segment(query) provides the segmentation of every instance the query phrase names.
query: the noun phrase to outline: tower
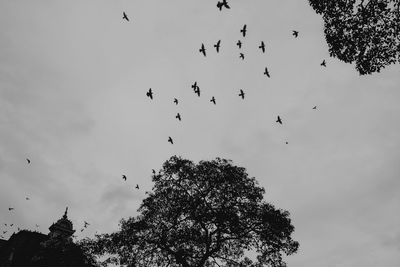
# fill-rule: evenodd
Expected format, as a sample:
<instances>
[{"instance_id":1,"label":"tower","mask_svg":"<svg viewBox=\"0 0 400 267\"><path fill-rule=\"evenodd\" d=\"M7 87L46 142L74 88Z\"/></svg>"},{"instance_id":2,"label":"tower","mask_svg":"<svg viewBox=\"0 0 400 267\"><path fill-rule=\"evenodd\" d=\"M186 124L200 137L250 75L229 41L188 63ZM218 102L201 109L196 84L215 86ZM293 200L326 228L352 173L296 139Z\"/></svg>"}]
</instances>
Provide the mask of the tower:
<instances>
[{"instance_id":1,"label":"tower","mask_svg":"<svg viewBox=\"0 0 400 267\"><path fill-rule=\"evenodd\" d=\"M57 222L52 224L49 228L50 232L48 234L50 238L57 237L68 239L72 236L75 231L74 229L73 231L73 225L71 221L67 218L67 215L68 207L67 207L64 214L62 218L57 221Z\"/></svg>"}]
</instances>

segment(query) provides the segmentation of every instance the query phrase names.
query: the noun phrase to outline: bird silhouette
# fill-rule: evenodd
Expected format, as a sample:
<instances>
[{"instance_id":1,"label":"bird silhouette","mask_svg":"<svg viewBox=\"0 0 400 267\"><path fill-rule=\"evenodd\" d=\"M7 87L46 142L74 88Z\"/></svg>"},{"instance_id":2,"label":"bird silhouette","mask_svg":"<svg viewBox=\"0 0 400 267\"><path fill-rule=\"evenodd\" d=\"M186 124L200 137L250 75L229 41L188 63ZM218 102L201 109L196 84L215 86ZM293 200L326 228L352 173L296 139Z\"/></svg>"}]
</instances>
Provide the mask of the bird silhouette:
<instances>
[{"instance_id":1,"label":"bird silhouette","mask_svg":"<svg viewBox=\"0 0 400 267\"><path fill-rule=\"evenodd\" d=\"M203 43L202 42L201 48L199 50L200 54L201 52L205 57L206 55L206 50Z\"/></svg>"},{"instance_id":2,"label":"bird silhouette","mask_svg":"<svg viewBox=\"0 0 400 267\"><path fill-rule=\"evenodd\" d=\"M263 41L261 41L261 45L258 47L263 51L261 52L265 53L265 45Z\"/></svg>"},{"instance_id":3,"label":"bird silhouette","mask_svg":"<svg viewBox=\"0 0 400 267\"><path fill-rule=\"evenodd\" d=\"M236 44L239 48L240 50L242 46L242 43L239 39L238 42Z\"/></svg>"},{"instance_id":4,"label":"bird silhouette","mask_svg":"<svg viewBox=\"0 0 400 267\"><path fill-rule=\"evenodd\" d=\"M238 95L242 97L242 99L244 99L245 95L245 94L241 88L240 90L240 94Z\"/></svg>"},{"instance_id":5,"label":"bird silhouette","mask_svg":"<svg viewBox=\"0 0 400 267\"><path fill-rule=\"evenodd\" d=\"M299 32L294 30L291 32L293 32L292 34L296 39L298 36Z\"/></svg>"},{"instance_id":6,"label":"bird silhouette","mask_svg":"<svg viewBox=\"0 0 400 267\"><path fill-rule=\"evenodd\" d=\"M7 209L10 211L14 210L14 208L10 207Z\"/></svg>"},{"instance_id":7,"label":"bird silhouette","mask_svg":"<svg viewBox=\"0 0 400 267\"><path fill-rule=\"evenodd\" d=\"M216 6L220 9L218 10L222 11L223 4L221 3L223 2L217 2L217 5Z\"/></svg>"},{"instance_id":8,"label":"bird silhouette","mask_svg":"<svg viewBox=\"0 0 400 267\"><path fill-rule=\"evenodd\" d=\"M192 85L191 86L192 90L193 88L195 91L198 86L197 85L197 81L194 81L196 82Z\"/></svg>"},{"instance_id":9,"label":"bird silhouette","mask_svg":"<svg viewBox=\"0 0 400 267\"><path fill-rule=\"evenodd\" d=\"M217 40L219 41L213 46L216 48L217 53L219 53L219 51L221 40Z\"/></svg>"},{"instance_id":10,"label":"bird silhouette","mask_svg":"<svg viewBox=\"0 0 400 267\"><path fill-rule=\"evenodd\" d=\"M277 118L276 122L282 124L282 120L281 120L280 116L277 116Z\"/></svg>"},{"instance_id":11,"label":"bird silhouette","mask_svg":"<svg viewBox=\"0 0 400 267\"><path fill-rule=\"evenodd\" d=\"M209 101L215 104L213 105L216 105L216 101L214 96L211 97L213 98Z\"/></svg>"},{"instance_id":12,"label":"bird silhouette","mask_svg":"<svg viewBox=\"0 0 400 267\"><path fill-rule=\"evenodd\" d=\"M200 96L200 89L198 86L194 91L198 96L199 98Z\"/></svg>"},{"instance_id":13,"label":"bird silhouette","mask_svg":"<svg viewBox=\"0 0 400 267\"><path fill-rule=\"evenodd\" d=\"M32 161L28 158L26 158L27 163L30 164L31 162Z\"/></svg>"},{"instance_id":14,"label":"bird silhouette","mask_svg":"<svg viewBox=\"0 0 400 267\"><path fill-rule=\"evenodd\" d=\"M288 144L287 140L285 143Z\"/></svg>"},{"instance_id":15,"label":"bird silhouette","mask_svg":"<svg viewBox=\"0 0 400 267\"><path fill-rule=\"evenodd\" d=\"M172 145L173 144L173 140L170 136L168 139L168 143L169 141Z\"/></svg>"},{"instance_id":16,"label":"bird silhouette","mask_svg":"<svg viewBox=\"0 0 400 267\"><path fill-rule=\"evenodd\" d=\"M247 26L246 23L240 31L242 34L244 38L246 35L247 30Z\"/></svg>"},{"instance_id":17,"label":"bird silhouette","mask_svg":"<svg viewBox=\"0 0 400 267\"><path fill-rule=\"evenodd\" d=\"M317 109L317 106L315 106L311 109L315 109L313 110Z\"/></svg>"},{"instance_id":18,"label":"bird silhouette","mask_svg":"<svg viewBox=\"0 0 400 267\"><path fill-rule=\"evenodd\" d=\"M126 175L122 175L122 179L126 181L127 179Z\"/></svg>"},{"instance_id":19,"label":"bird silhouette","mask_svg":"<svg viewBox=\"0 0 400 267\"><path fill-rule=\"evenodd\" d=\"M14 224L10 224L10 227L14 226L12 225Z\"/></svg>"},{"instance_id":20,"label":"bird silhouette","mask_svg":"<svg viewBox=\"0 0 400 267\"><path fill-rule=\"evenodd\" d=\"M123 19L126 19L124 20L129 21L129 18L128 18L126 13L124 11L123 14Z\"/></svg>"},{"instance_id":21,"label":"bird silhouette","mask_svg":"<svg viewBox=\"0 0 400 267\"><path fill-rule=\"evenodd\" d=\"M243 60L244 60L244 54L242 53L241 52L239 57Z\"/></svg>"},{"instance_id":22,"label":"bird silhouette","mask_svg":"<svg viewBox=\"0 0 400 267\"><path fill-rule=\"evenodd\" d=\"M324 67L326 67L326 61L324 59L320 65Z\"/></svg>"},{"instance_id":23,"label":"bird silhouette","mask_svg":"<svg viewBox=\"0 0 400 267\"><path fill-rule=\"evenodd\" d=\"M139 189L139 185L137 184L135 188L138 189Z\"/></svg>"},{"instance_id":24,"label":"bird silhouette","mask_svg":"<svg viewBox=\"0 0 400 267\"><path fill-rule=\"evenodd\" d=\"M79 231L83 232L84 230L84 228L83 228Z\"/></svg>"},{"instance_id":25,"label":"bird silhouette","mask_svg":"<svg viewBox=\"0 0 400 267\"><path fill-rule=\"evenodd\" d=\"M270 78L270 75L268 71L267 67L265 67L264 75L265 75Z\"/></svg>"},{"instance_id":26,"label":"bird silhouette","mask_svg":"<svg viewBox=\"0 0 400 267\"><path fill-rule=\"evenodd\" d=\"M151 99L153 99L153 93L151 87L148 92L145 94Z\"/></svg>"},{"instance_id":27,"label":"bird silhouette","mask_svg":"<svg viewBox=\"0 0 400 267\"><path fill-rule=\"evenodd\" d=\"M174 99L174 103L177 105L178 105L178 101L175 97Z\"/></svg>"},{"instance_id":28,"label":"bird silhouette","mask_svg":"<svg viewBox=\"0 0 400 267\"><path fill-rule=\"evenodd\" d=\"M84 228L87 228L88 225L91 225L85 221L84 222Z\"/></svg>"},{"instance_id":29,"label":"bird silhouette","mask_svg":"<svg viewBox=\"0 0 400 267\"><path fill-rule=\"evenodd\" d=\"M181 121L181 117L179 113L177 113L176 118L180 121Z\"/></svg>"},{"instance_id":30,"label":"bird silhouette","mask_svg":"<svg viewBox=\"0 0 400 267\"><path fill-rule=\"evenodd\" d=\"M26 200L30 200L30 198L28 197L26 197Z\"/></svg>"},{"instance_id":31,"label":"bird silhouette","mask_svg":"<svg viewBox=\"0 0 400 267\"><path fill-rule=\"evenodd\" d=\"M217 2L217 6L221 12L223 6L224 7L227 9L230 9L230 7L227 2L227 0L223 0L222 2Z\"/></svg>"}]
</instances>

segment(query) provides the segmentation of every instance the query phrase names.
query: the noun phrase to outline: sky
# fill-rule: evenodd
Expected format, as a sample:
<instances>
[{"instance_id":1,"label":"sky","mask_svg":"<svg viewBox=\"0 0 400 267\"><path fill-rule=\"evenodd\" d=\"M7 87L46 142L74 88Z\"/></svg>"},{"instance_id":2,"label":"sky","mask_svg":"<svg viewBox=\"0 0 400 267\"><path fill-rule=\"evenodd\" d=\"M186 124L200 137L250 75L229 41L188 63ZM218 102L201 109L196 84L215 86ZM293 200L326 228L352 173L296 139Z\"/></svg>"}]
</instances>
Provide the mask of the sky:
<instances>
[{"instance_id":1,"label":"sky","mask_svg":"<svg viewBox=\"0 0 400 267\"><path fill-rule=\"evenodd\" d=\"M285 258L289 266L303 267L318 266L398 266L400 259L400 164L400 82L400 65L392 65L373 75L360 76L352 65L329 57L328 48L324 38L322 18L313 11L306 0L257 0L249 1L229 0L231 9L218 11L215 0L155 0L151 1L125 0L51 0L0 0L0 235L7 239L18 227L48 233L48 227L62 216L67 205L78 239L118 230L119 219L137 215L137 208L152 188L151 171L160 169L163 163L175 154L196 162L218 157L231 159L235 165L241 166L266 189L265 200L290 213L295 230L293 238L301 243L297 254ZM196 80L201 90L201 97L195 95L191 86ZM247 37L241 37L240 30L245 23L247 27ZM222 45L219 53L212 47L219 39ZM266 51L264 55L258 47L261 41L265 41ZM206 48L206 58L198 51L203 42ZM154 93L153 101L145 95L150 87ZM238 96L240 88L245 92L245 100ZM235 45L239 39L244 43L241 50ZM263 74L265 66L269 69L270 79ZM299 30L299 38L294 38L292 30ZM129 16L129 22L122 19L123 11ZM91 225L81 232L85 220ZM209 101L213 95L217 101L215 106ZM173 145L167 142L169 135L175 140ZM282 118L282 125L275 122L278 115ZM239 58L239 52L244 52L245 60ZM179 111L182 122L174 117ZM319 65L325 58L326 68ZM174 97L179 100L178 106L173 103Z\"/></svg>"}]
</instances>

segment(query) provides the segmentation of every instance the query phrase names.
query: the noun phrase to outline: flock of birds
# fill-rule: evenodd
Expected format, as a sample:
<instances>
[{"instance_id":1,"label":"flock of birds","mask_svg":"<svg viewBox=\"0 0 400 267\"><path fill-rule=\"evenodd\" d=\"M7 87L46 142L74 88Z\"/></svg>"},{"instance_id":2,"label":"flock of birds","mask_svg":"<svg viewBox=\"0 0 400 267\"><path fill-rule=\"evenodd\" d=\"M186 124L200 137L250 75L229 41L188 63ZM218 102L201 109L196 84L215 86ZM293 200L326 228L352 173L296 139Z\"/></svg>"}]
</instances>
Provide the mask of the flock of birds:
<instances>
[{"instance_id":1,"label":"flock of birds","mask_svg":"<svg viewBox=\"0 0 400 267\"><path fill-rule=\"evenodd\" d=\"M195 94L200 97L201 93L200 88L196 80L191 86ZM203 42L200 47L199 51L205 58L207 55L207 50ZM246 23L239 31L244 39L246 37L247 29ZM221 40L218 40L213 46L218 54L221 48ZM264 54L266 50L266 47L264 41L261 41L258 47ZM154 93L151 87L146 93L146 96L153 100ZM230 8L226 1L221 2L217 2L219 3L218 7L223 7ZM265 67L263 74L270 78L272 77L269 72L268 67ZM240 88L238 96L244 99L245 97L245 92ZM299 32L293 29L292 34L294 38L298 38ZM283 124L280 116L278 115L275 123ZM242 47L242 41L238 40L236 44L240 50ZM167 140L169 143L174 144L174 141L170 135ZM215 105L216 105L216 100L214 96L209 101ZM244 53L240 52L238 57L244 60ZM181 117L180 113L177 113L176 118L181 122ZM324 59L320 65L326 68L326 62ZM174 102L177 106L179 102L177 98L174 98ZM314 106L313 108L314 110L318 107ZM288 144L288 142L285 143ZM125 12L124 15L125 17Z\"/></svg>"},{"instance_id":2,"label":"flock of birds","mask_svg":"<svg viewBox=\"0 0 400 267\"><path fill-rule=\"evenodd\" d=\"M217 3L217 7L221 12L223 8L227 9L231 9L227 1L228 0L224 0ZM195 94L200 97L201 93L200 88L196 80L191 86ZM207 50L203 42L199 50L199 51L205 58L207 55ZM247 29L246 23L239 31L244 39L246 37ZM213 46L218 54L221 48L221 40L218 40ZM151 88L146 92L146 96L153 101L154 93ZM265 54L266 48L264 41L261 41L258 47ZM12 229L3 229L0 233L0 238L4 238L3 236ZM240 88L238 96L244 100L245 96L245 92ZM79 231L82 232L90 225L88 222L84 221L84 225ZM266 66L263 74L269 78L271 77L269 71ZM292 34L297 39L299 35L299 31L293 29ZM241 40L238 40L236 44L239 50L241 49L243 44ZM122 20L130 21L130 20L125 12L123 12ZM282 119L278 114L276 121L276 123L283 124ZM172 146L175 142L170 135L167 140ZM243 60L246 58L243 52L239 52L239 58ZM11 228L14 226L14 223L8 224L4 222L4 226ZM174 117L180 121L182 120L180 112ZM216 105L216 100L214 96L209 101L215 105ZM173 100L174 105L178 105L179 101L176 97ZM320 65L326 68L326 62L324 59ZM127 176L123 173L122 177L123 181L127 181ZM31 164L31 160L27 157L26 160L27 164ZM14 211L14 207L8 207L9 212ZM153 176L157 173L153 168L152 170ZM136 184L135 188L139 190L139 186L140 185ZM36 228L40 228L38 224L35 224ZM20 231L21 230L18 226L16 230ZM317 109L317 106L315 106L311 109ZM27 197L25 198L27 201L31 198Z\"/></svg>"}]
</instances>

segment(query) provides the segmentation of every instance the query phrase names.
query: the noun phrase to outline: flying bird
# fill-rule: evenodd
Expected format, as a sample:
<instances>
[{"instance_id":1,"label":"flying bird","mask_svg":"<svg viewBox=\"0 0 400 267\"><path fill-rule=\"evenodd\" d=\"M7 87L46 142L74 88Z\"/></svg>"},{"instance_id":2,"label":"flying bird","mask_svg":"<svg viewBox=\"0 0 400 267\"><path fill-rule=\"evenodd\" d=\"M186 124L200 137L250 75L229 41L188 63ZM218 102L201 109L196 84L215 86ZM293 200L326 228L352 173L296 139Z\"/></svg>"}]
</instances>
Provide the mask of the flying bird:
<instances>
[{"instance_id":1,"label":"flying bird","mask_svg":"<svg viewBox=\"0 0 400 267\"><path fill-rule=\"evenodd\" d=\"M240 50L242 46L242 44L240 40L239 39L238 42L236 44L239 48Z\"/></svg>"},{"instance_id":2,"label":"flying bird","mask_svg":"<svg viewBox=\"0 0 400 267\"><path fill-rule=\"evenodd\" d=\"M28 197L26 197L26 200L30 200L30 198Z\"/></svg>"},{"instance_id":3,"label":"flying bird","mask_svg":"<svg viewBox=\"0 0 400 267\"><path fill-rule=\"evenodd\" d=\"M314 106L312 109L316 110L317 106Z\"/></svg>"},{"instance_id":4,"label":"flying bird","mask_svg":"<svg viewBox=\"0 0 400 267\"><path fill-rule=\"evenodd\" d=\"M200 96L200 89L198 85L197 86L197 81L195 81L195 83L191 86L196 94L198 94L199 98Z\"/></svg>"},{"instance_id":5,"label":"flying bird","mask_svg":"<svg viewBox=\"0 0 400 267\"><path fill-rule=\"evenodd\" d=\"M27 163L30 164L31 162L32 161L28 158L26 158Z\"/></svg>"},{"instance_id":6,"label":"flying bird","mask_svg":"<svg viewBox=\"0 0 400 267\"><path fill-rule=\"evenodd\" d=\"M14 210L14 208L10 207L7 209L10 211Z\"/></svg>"},{"instance_id":7,"label":"flying bird","mask_svg":"<svg viewBox=\"0 0 400 267\"><path fill-rule=\"evenodd\" d=\"M137 184L135 188L138 189L139 189L139 185Z\"/></svg>"},{"instance_id":8,"label":"flying bird","mask_svg":"<svg viewBox=\"0 0 400 267\"><path fill-rule=\"evenodd\" d=\"M87 228L88 225L91 225L85 221L84 222L84 228Z\"/></svg>"},{"instance_id":9,"label":"flying bird","mask_svg":"<svg viewBox=\"0 0 400 267\"><path fill-rule=\"evenodd\" d=\"M198 86L194 91L198 96L199 98L200 96L200 89Z\"/></svg>"},{"instance_id":10,"label":"flying bird","mask_svg":"<svg viewBox=\"0 0 400 267\"><path fill-rule=\"evenodd\" d=\"M320 65L324 67L326 67L326 61L324 59Z\"/></svg>"},{"instance_id":11,"label":"flying bird","mask_svg":"<svg viewBox=\"0 0 400 267\"><path fill-rule=\"evenodd\" d=\"M288 144L287 140L285 143Z\"/></svg>"},{"instance_id":12,"label":"flying bird","mask_svg":"<svg viewBox=\"0 0 400 267\"><path fill-rule=\"evenodd\" d=\"M10 227L14 226L12 225L14 224L10 224Z\"/></svg>"},{"instance_id":13,"label":"flying bird","mask_svg":"<svg viewBox=\"0 0 400 267\"><path fill-rule=\"evenodd\" d=\"M198 86L197 85L197 81L194 81L196 82L192 85L191 86L195 91Z\"/></svg>"},{"instance_id":14,"label":"flying bird","mask_svg":"<svg viewBox=\"0 0 400 267\"><path fill-rule=\"evenodd\" d=\"M122 179L126 181L127 179L126 175L122 175Z\"/></svg>"},{"instance_id":15,"label":"flying bird","mask_svg":"<svg viewBox=\"0 0 400 267\"><path fill-rule=\"evenodd\" d=\"M223 6L224 7L227 9L230 9L230 7L227 2L227 0L223 0L222 2L217 2L217 6L221 12Z\"/></svg>"},{"instance_id":16,"label":"flying bird","mask_svg":"<svg viewBox=\"0 0 400 267\"><path fill-rule=\"evenodd\" d=\"M206 50L203 43L202 42L201 48L199 50L200 54L201 52L205 57L206 55Z\"/></svg>"},{"instance_id":17,"label":"flying bird","mask_svg":"<svg viewBox=\"0 0 400 267\"><path fill-rule=\"evenodd\" d=\"M219 51L221 40L217 40L219 41L213 46L216 48L217 53L219 53Z\"/></svg>"},{"instance_id":18,"label":"flying bird","mask_svg":"<svg viewBox=\"0 0 400 267\"><path fill-rule=\"evenodd\" d=\"M245 95L245 94L241 88L240 90L240 94L238 95L242 97L243 100Z\"/></svg>"},{"instance_id":19,"label":"flying bird","mask_svg":"<svg viewBox=\"0 0 400 267\"><path fill-rule=\"evenodd\" d=\"M123 19L124 19L128 21L129 21L129 18L128 18L126 13L124 11L123 14Z\"/></svg>"},{"instance_id":20,"label":"flying bird","mask_svg":"<svg viewBox=\"0 0 400 267\"><path fill-rule=\"evenodd\" d=\"M267 67L265 67L264 75L265 75L270 78L270 75L268 71Z\"/></svg>"},{"instance_id":21,"label":"flying bird","mask_svg":"<svg viewBox=\"0 0 400 267\"><path fill-rule=\"evenodd\" d=\"M180 121L181 121L181 117L179 113L177 113L176 118Z\"/></svg>"},{"instance_id":22,"label":"flying bird","mask_svg":"<svg viewBox=\"0 0 400 267\"><path fill-rule=\"evenodd\" d=\"M168 143L169 141L172 145L173 143L173 141L171 137L169 137L168 139Z\"/></svg>"},{"instance_id":23,"label":"flying bird","mask_svg":"<svg viewBox=\"0 0 400 267\"><path fill-rule=\"evenodd\" d=\"M243 60L244 60L244 54L242 53L241 52L239 57Z\"/></svg>"},{"instance_id":24,"label":"flying bird","mask_svg":"<svg viewBox=\"0 0 400 267\"><path fill-rule=\"evenodd\" d=\"M213 98L209 101L215 104L214 105L216 104L215 97L213 95L212 97Z\"/></svg>"},{"instance_id":25,"label":"flying bird","mask_svg":"<svg viewBox=\"0 0 400 267\"><path fill-rule=\"evenodd\" d=\"M148 92L145 94L151 99L153 99L153 93L151 87Z\"/></svg>"},{"instance_id":26,"label":"flying bird","mask_svg":"<svg viewBox=\"0 0 400 267\"><path fill-rule=\"evenodd\" d=\"M174 99L174 103L177 105L178 105L178 101L175 97Z\"/></svg>"},{"instance_id":27,"label":"flying bird","mask_svg":"<svg viewBox=\"0 0 400 267\"><path fill-rule=\"evenodd\" d=\"M277 116L277 118L276 122L282 124L282 122L280 116Z\"/></svg>"},{"instance_id":28,"label":"flying bird","mask_svg":"<svg viewBox=\"0 0 400 267\"><path fill-rule=\"evenodd\" d=\"M245 37L247 30L247 28L246 23L240 31L242 33L243 37Z\"/></svg>"},{"instance_id":29,"label":"flying bird","mask_svg":"<svg viewBox=\"0 0 400 267\"><path fill-rule=\"evenodd\" d=\"M218 10L222 11L222 6L223 6L222 2L217 2L217 5L216 6L220 9Z\"/></svg>"},{"instance_id":30,"label":"flying bird","mask_svg":"<svg viewBox=\"0 0 400 267\"><path fill-rule=\"evenodd\" d=\"M292 34L296 39L298 36L299 32L294 30L291 32L293 32Z\"/></svg>"},{"instance_id":31,"label":"flying bird","mask_svg":"<svg viewBox=\"0 0 400 267\"><path fill-rule=\"evenodd\" d=\"M258 47L263 51L261 52L265 53L265 45L263 41L261 41L261 45Z\"/></svg>"}]
</instances>

